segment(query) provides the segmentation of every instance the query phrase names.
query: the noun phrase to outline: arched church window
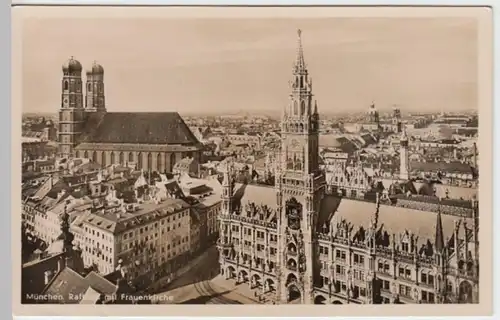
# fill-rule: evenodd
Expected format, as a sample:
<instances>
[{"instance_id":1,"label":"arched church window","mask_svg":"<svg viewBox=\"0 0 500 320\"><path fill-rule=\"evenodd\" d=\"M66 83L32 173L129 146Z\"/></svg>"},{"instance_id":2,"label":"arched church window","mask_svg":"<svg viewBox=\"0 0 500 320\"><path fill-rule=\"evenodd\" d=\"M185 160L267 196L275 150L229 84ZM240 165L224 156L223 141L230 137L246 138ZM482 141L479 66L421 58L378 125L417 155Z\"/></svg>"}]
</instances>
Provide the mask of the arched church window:
<instances>
[{"instance_id":1,"label":"arched church window","mask_svg":"<svg viewBox=\"0 0 500 320\"><path fill-rule=\"evenodd\" d=\"M115 153L113 152L111 152L110 159L110 164L115 164Z\"/></svg>"},{"instance_id":2,"label":"arched church window","mask_svg":"<svg viewBox=\"0 0 500 320\"><path fill-rule=\"evenodd\" d=\"M101 154L101 165L102 167L106 166L106 152L103 151Z\"/></svg>"},{"instance_id":3,"label":"arched church window","mask_svg":"<svg viewBox=\"0 0 500 320\"><path fill-rule=\"evenodd\" d=\"M134 156L132 152L130 152L128 157L128 161L131 162L135 161L134 160Z\"/></svg>"},{"instance_id":4,"label":"arched church window","mask_svg":"<svg viewBox=\"0 0 500 320\"><path fill-rule=\"evenodd\" d=\"M64 83L64 90L68 90L69 88L69 84L67 80L65 80Z\"/></svg>"},{"instance_id":5,"label":"arched church window","mask_svg":"<svg viewBox=\"0 0 500 320\"><path fill-rule=\"evenodd\" d=\"M301 104L301 111L300 109L301 115L305 115L305 101L302 101Z\"/></svg>"},{"instance_id":6,"label":"arched church window","mask_svg":"<svg viewBox=\"0 0 500 320\"><path fill-rule=\"evenodd\" d=\"M87 90L88 92L92 92L92 86L90 82L89 82L87 86Z\"/></svg>"},{"instance_id":7,"label":"arched church window","mask_svg":"<svg viewBox=\"0 0 500 320\"><path fill-rule=\"evenodd\" d=\"M303 88L304 84L304 80L303 82L304 79L302 75L300 78L300 88Z\"/></svg>"},{"instance_id":8,"label":"arched church window","mask_svg":"<svg viewBox=\"0 0 500 320\"><path fill-rule=\"evenodd\" d=\"M152 157L151 153L148 153L147 158L147 169L150 170L152 169Z\"/></svg>"},{"instance_id":9,"label":"arched church window","mask_svg":"<svg viewBox=\"0 0 500 320\"><path fill-rule=\"evenodd\" d=\"M140 151L137 155L137 159L138 169L142 169L143 160L142 158L142 154Z\"/></svg>"},{"instance_id":10,"label":"arched church window","mask_svg":"<svg viewBox=\"0 0 500 320\"><path fill-rule=\"evenodd\" d=\"M175 164L176 159L175 154L176 153L171 153L170 156L170 172L174 171L173 170L173 168Z\"/></svg>"},{"instance_id":11,"label":"arched church window","mask_svg":"<svg viewBox=\"0 0 500 320\"><path fill-rule=\"evenodd\" d=\"M294 101L294 109L293 114L296 115L298 114L298 102L296 101Z\"/></svg>"},{"instance_id":12,"label":"arched church window","mask_svg":"<svg viewBox=\"0 0 500 320\"><path fill-rule=\"evenodd\" d=\"M159 153L157 154L156 165L156 169L159 171L161 171L161 153Z\"/></svg>"},{"instance_id":13,"label":"arched church window","mask_svg":"<svg viewBox=\"0 0 500 320\"><path fill-rule=\"evenodd\" d=\"M92 155L92 159L94 163L97 163L97 153L94 151Z\"/></svg>"}]
</instances>

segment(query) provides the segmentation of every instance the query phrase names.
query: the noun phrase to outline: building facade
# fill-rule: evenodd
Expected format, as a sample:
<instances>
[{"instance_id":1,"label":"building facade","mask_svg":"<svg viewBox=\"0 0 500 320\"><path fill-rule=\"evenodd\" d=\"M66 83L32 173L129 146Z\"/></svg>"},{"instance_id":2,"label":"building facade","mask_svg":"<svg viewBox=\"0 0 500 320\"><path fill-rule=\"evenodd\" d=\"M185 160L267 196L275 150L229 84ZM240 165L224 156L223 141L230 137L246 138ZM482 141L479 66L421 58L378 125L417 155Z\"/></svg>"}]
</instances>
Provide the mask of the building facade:
<instances>
[{"instance_id":1,"label":"building facade","mask_svg":"<svg viewBox=\"0 0 500 320\"><path fill-rule=\"evenodd\" d=\"M117 267L126 268L128 280L147 286L157 280L168 277L169 273L174 272L173 261L178 260L186 261L191 252L190 229L191 222L189 205L181 199L166 199L159 203L130 204L82 215L73 222L71 227L77 242L82 249L82 256L85 266L89 267L94 266L100 274L108 274L115 271Z\"/></svg>"},{"instance_id":2,"label":"building facade","mask_svg":"<svg viewBox=\"0 0 500 320\"><path fill-rule=\"evenodd\" d=\"M76 60L72 58L63 65L61 105L59 112L58 153L59 157L80 157L90 159L104 167L113 164L135 164L138 169L162 172L172 172L175 163L186 157L192 157L200 162L202 150L202 145L187 126L177 112L140 113L108 112L105 103L104 80L104 70L102 66L94 62L92 69L86 72L86 84L83 88L82 65ZM84 89L86 90L84 99Z\"/></svg>"},{"instance_id":3,"label":"building facade","mask_svg":"<svg viewBox=\"0 0 500 320\"><path fill-rule=\"evenodd\" d=\"M276 303L328 304L365 303L371 304L388 303L443 303L450 302L473 303L478 301L478 211L475 203L473 217L456 220L454 216L441 216L441 213L420 211L381 204L378 196L376 203L348 199L326 192L325 176L319 168L317 104L313 100L311 80L305 63L299 30L297 54L291 84L290 102L282 116L282 146L274 187L242 184L236 184L231 163L226 164L222 186L222 211L218 218L220 223L218 247L220 252L220 274L239 283L247 283L261 299L272 300Z\"/></svg>"}]
</instances>

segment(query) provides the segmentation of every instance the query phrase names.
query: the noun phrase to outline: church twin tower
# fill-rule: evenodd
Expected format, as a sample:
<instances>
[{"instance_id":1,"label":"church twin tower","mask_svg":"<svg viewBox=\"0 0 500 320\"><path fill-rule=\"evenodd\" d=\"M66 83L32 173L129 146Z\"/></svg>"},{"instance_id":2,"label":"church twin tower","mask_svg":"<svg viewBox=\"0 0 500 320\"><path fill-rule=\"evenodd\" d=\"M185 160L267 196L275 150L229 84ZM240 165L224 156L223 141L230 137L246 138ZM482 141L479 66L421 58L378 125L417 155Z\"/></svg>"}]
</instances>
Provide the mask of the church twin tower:
<instances>
[{"instance_id":1,"label":"church twin tower","mask_svg":"<svg viewBox=\"0 0 500 320\"><path fill-rule=\"evenodd\" d=\"M84 128L87 118L90 113L105 113L104 76L104 70L102 66L94 62L91 69L86 72L85 101L83 98L83 93L82 66L80 62L71 57L62 67L63 74L62 83L61 107L59 112L58 155L61 157L68 157L72 155L73 149L78 143L78 139Z\"/></svg>"}]
</instances>

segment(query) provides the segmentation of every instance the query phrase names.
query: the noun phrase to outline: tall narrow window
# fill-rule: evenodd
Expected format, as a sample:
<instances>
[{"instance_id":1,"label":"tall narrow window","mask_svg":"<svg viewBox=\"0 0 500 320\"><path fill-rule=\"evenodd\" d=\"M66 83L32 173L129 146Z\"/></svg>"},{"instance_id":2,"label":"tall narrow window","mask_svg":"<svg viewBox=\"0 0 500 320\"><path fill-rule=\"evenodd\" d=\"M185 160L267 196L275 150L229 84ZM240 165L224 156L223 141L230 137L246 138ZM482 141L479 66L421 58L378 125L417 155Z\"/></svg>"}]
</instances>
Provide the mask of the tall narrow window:
<instances>
[{"instance_id":1,"label":"tall narrow window","mask_svg":"<svg viewBox=\"0 0 500 320\"><path fill-rule=\"evenodd\" d=\"M103 151L101 154L101 165L102 167L106 166L106 153Z\"/></svg>"},{"instance_id":2,"label":"tall narrow window","mask_svg":"<svg viewBox=\"0 0 500 320\"><path fill-rule=\"evenodd\" d=\"M294 107L293 114L296 115L298 114L298 102L296 101L294 101Z\"/></svg>"},{"instance_id":3,"label":"tall narrow window","mask_svg":"<svg viewBox=\"0 0 500 320\"><path fill-rule=\"evenodd\" d=\"M172 172L175 164L175 153L171 153L170 158L170 172Z\"/></svg>"},{"instance_id":4,"label":"tall narrow window","mask_svg":"<svg viewBox=\"0 0 500 320\"><path fill-rule=\"evenodd\" d=\"M65 81L64 82L64 90L68 90L69 88L69 84L67 80Z\"/></svg>"},{"instance_id":5,"label":"tall narrow window","mask_svg":"<svg viewBox=\"0 0 500 320\"><path fill-rule=\"evenodd\" d=\"M303 100L301 103L301 112L300 110L302 116L303 115L305 114L305 103Z\"/></svg>"},{"instance_id":6,"label":"tall narrow window","mask_svg":"<svg viewBox=\"0 0 500 320\"><path fill-rule=\"evenodd\" d=\"M143 168L142 165L143 163L142 154L140 151L137 155L137 159L138 169L142 169Z\"/></svg>"},{"instance_id":7,"label":"tall narrow window","mask_svg":"<svg viewBox=\"0 0 500 320\"><path fill-rule=\"evenodd\" d=\"M111 152L110 159L111 164L115 164L115 153L113 152Z\"/></svg>"},{"instance_id":8,"label":"tall narrow window","mask_svg":"<svg viewBox=\"0 0 500 320\"><path fill-rule=\"evenodd\" d=\"M124 156L123 152L120 152L119 155L119 162L120 164L124 164Z\"/></svg>"},{"instance_id":9,"label":"tall narrow window","mask_svg":"<svg viewBox=\"0 0 500 320\"><path fill-rule=\"evenodd\" d=\"M147 158L147 168L148 170L152 170L152 157L151 153L148 153Z\"/></svg>"},{"instance_id":10,"label":"tall narrow window","mask_svg":"<svg viewBox=\"0 0 500 320\"><path fill-rule=\"evenodd\" d=\"M156 159L156 170L160 172L161 170L161 153L158 153Z\"/></svg>"},{"instance_id":11,"label":"tall narrow window","mask_svg":"<svg viewBox=\"0 0 500 320\"><path fill-rule=\"evenodd\" d=\"M87 90L88 92L92 92L92 86L90 82L89 82L87 86Z\"/></svg>"}]
</instances>

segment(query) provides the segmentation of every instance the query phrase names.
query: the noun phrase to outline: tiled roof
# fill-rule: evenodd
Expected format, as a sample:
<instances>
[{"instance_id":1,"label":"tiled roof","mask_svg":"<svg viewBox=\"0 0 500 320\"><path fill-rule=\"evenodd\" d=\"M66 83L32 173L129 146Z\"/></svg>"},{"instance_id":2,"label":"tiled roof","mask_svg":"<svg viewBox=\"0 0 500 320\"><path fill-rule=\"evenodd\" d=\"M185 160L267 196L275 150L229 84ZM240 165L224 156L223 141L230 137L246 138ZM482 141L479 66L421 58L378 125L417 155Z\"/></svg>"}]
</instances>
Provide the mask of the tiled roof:
<instances>
[{"instance_id":1,"label":"tiled roof","mask_svg":"<svg viewBox=\"0 0 500 320\"><path fill-rule=\"evenodd\" d=\"M44 273L47 271L53 271L57 270L59 259L63 255L59 254L42 260L34 261L24 264L22 268L22 295L21 299L23 303L24 302L30 303L28 293L41 294L45 287L44 278Z\"/></svg>"},{"instance_id":2,"label":"tiled roof","mask_svg":"<svg viewBox=\"0 0 500 320\"><path fill-rule=\"evenodd\" d=\"M137 211L129 212L122 212L119 210L115 212L111 211L105 212L98 211L88 217L84 222L101 229L115 234L120 233L129 229L143 224L150 223L161 218L175 213L188 208L190 206L186 202L180 199L165 199L161 204L149 203L144 203L139 205Z\"/></svg>"},{"instance_id":3,"label":"tiled roof","mask_svg":"<svg viewBox=\"0 0 500 320\"><path fill-rule=\"evenodd\" d=\"M177 112L163 112L161 113L107 113L99 119L96 119L97 115L90 119L87 125L87 131L81 142L102 143L121 143L144 144L178 144L182 145L189 144L191 145L200 143L190 130Z\"/></svg>"},{"instance_id":4,"label":"tiled roof","mask_svg":"<svg viewBox=\"0 0 500 320\"><path fill-rule=\"evenodd\" d=\"M75 304L79 303L84 294L91 288L99 293L110 295L115 292L116 286L103 277L93 272L89 273L85 278L69 268L65 268L59 273L55 277L48 286L44 292L49 297L62 297L63 300L58 299L54 301L49 301L52 303L56 303Z\"/></svg>"},{"instance_id":5,"label":"tiled roof","mask_svg":"<svg viewBox=\"0 0 500 320\"><path fill-rule=\"evenodd\" d=\"M411 232L419 237L419 243L424 243L428 240L434 243L435 228L437 213L426 211L422 211L385 205L381 205L379 213L378 225L383 227L389 234L393 233L397 235L406 231ZM333 215L332 222L337 223L344 219L357 227L361 226L367 230L376 208L375 204L371 202L351 200L344 198L341 199L336 211ZM455 221L458 221L457 217L449 215L441 215L444 238L451 237L455 226ZM466 219L468 224L473 226L472 219Z\"/></svg>"},{"instance_id":6,"label":"tiled roof","mask_svg":"<svg viewBox=\"0 0 500 320\"><path fill-rule=\"evenodd\" d=\"M421 162L413 161L409 164L412 171L435 172L440 171L446 173L461 173L470 174L474 172L471 166L467 164L459 162L452 162L448 163L444 162Z\"/></svg>"},{"instance_id":7,"label":"tiled roof","mask_svg":"<svg viewBox=\"0 0 500 320\"><path fill-rule=\"evenodd\" d=\"M422 195L416 195L414 194L409 197L404 194L399 194L394 196L392 198L409 200L413 201L430 203L435 204L440 204L446 206L460 207L463 208L472 209L472 204L470 200L450 199L440 199L436 196Z\"/></svg>"},{"instance_id":8,"label":"tiled roof","mask_svg":"<svg viewBox=\"0 0 500 320\"><path fill-rule=\"evenodd\" d=\"M80 302L75 299L70 298L73 296L77 296L85 292L89 286L85 283L84 278L70 268L65 268L58 274L55 277L44 292L49 298L49 303L61 303L74 304ZM56 299L55 301L51 301L49 297L62 297L63 301Z\"/></svg>"},{"instance_id":9,"label":"tiled roof","mask_svg":"<svg viewBox=\"0 0 500 320\"><path fill-rule=\"evenodd\" d=\"M92 271L85 277L85 281L89 284L89 286L101 293L111 294L115 291L116 287L112 282L100 275Z\"/></svg>"},{"instance_id":10,"label":"tiled roof","mask_svg":"<svg viewBox=\"0 0 500 320\"><path fill-rule=\"evenodd\" d=\"M255 203L258 205L266 205L272 208L276 208L276 196L274 192L273 186L260 185L246 184L235 184L234 193L234 202L236 206L240 205L244 205L249 202Z\"/></svg>"}]
</instances>

